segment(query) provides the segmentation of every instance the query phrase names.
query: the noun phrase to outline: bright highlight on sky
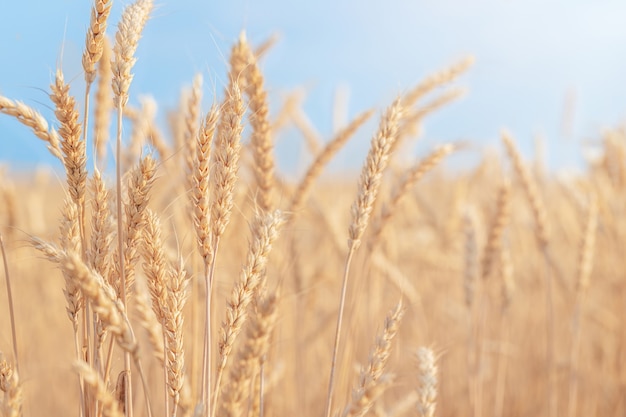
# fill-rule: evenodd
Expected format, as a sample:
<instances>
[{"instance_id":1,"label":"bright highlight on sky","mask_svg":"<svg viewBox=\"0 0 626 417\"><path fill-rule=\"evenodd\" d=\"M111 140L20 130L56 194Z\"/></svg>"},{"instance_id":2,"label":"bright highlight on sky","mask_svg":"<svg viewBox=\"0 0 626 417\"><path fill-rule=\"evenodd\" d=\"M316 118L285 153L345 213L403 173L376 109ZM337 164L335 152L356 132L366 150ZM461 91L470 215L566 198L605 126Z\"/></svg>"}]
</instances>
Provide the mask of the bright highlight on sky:
<instances>
[{"instance_id":1,"label":"bright highlight on sky","mask_svg":"<svg viewBox=\"0 0 626 417\"><path fill-rule=\"evenodd\" d=\"M582 146L599 139L603 129L619 126L626 112L626 24L626 3L622 1L541 0L387 0L322 0L305 2L277 0L235 0L231 1L159 0L138 49L130 102L135 104L139 95L152 94L158 102L161 127L166 128L166 113L177 105L180 88L190 84L196 71L204 74L205 111L212 104L214 92L221 93L226 79L226 63L230 47L244 28L251 43L259 44L276 32L281 38L262 63L275 113L284 97L298 87L307 91L303 107L324 139L332 134L333 99L338 88L349 92L346 116L351 117L373 106L380 110L426 75L471 53L477 59L473 68L456 84L470 88L466 97L426 120L423 137L416 147L416 154L423 154L438 143L467 139L481 148L498 145L498 132L506 126L516 137L527 157L531 157L536 136L545 138L551 167L580 166ZM47 94L56 67L60 64L78 100L82 104L83 78L80 60L92 2L88 0L18 1L0 0L0 94L38 108L51 123L55 120ZM58 166L39 139L6 115L0 115L0 163L20 168L43 164ZM284 169L293 169L300 156L302 139L294 129L284 132L279 142L279 160ZM341 167L360 167L376 123L372 123L339 157ZM114 1L108 34L112 35L126 1Z\"/></svg>"}]
</instances>

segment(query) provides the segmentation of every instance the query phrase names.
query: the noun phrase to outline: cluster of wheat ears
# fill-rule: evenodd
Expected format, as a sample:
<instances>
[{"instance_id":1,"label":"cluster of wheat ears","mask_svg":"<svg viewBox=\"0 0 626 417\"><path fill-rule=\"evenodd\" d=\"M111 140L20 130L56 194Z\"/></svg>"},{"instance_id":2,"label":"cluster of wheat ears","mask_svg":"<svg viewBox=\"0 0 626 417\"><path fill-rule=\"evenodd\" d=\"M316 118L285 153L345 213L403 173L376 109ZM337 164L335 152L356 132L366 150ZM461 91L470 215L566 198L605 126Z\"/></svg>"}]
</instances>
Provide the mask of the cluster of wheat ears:
<instances>
[{"instance_id":1,"label":"cluster of wheat ears","mask_svg":"<svg viewBox=\"0 0 626 417\"><path fill-rule=\"evenodd\" d=\"M324 143L292 98L270 119L267 92L259 63L272 41L253 48L242 34L230 52L227 86L207 112L203 111L201 75L183 92L179 109L170 117L172 140L168 140L155 121L156 103L144 98L139 109L128 104L136 48L153 6L152 0L137 0L125 8L111 46L105 33L112 1L94 1L82 62L86 84L82 114L59 69L49 90L56 117L56 131L33 107L0 95L0 111L29 127L66 169L66 185L54 186L45 175L3 181L0 221L7 307L0 317L0 387L1 415L158 416L248 416L297 415L341 416L464 415L476 417L514 415L624 415L626 376L622 364L625 357L623 256L626 173L626 135L618 130L605 134L603 152L581 177L562 180L525 164L510 134L501 133L507 158L488 156L472 171L456 175L433 169L451 153L464 150L463 144L443 144L413 164L393 157L419 133L423 118L461 96L464 91L448 86L472 65L468 58L429 76L395 100L382 113L356 187L349 177L318 182L324 167L375 113L366 110ZM299 128L313 155L300 180L290 182L275 170L274 147L278 133L288 123ZM110 136L116 171L109 184L104 176ZM602 276L602 285L591 286L591 276Z\"/></svg>"}]
</instances>

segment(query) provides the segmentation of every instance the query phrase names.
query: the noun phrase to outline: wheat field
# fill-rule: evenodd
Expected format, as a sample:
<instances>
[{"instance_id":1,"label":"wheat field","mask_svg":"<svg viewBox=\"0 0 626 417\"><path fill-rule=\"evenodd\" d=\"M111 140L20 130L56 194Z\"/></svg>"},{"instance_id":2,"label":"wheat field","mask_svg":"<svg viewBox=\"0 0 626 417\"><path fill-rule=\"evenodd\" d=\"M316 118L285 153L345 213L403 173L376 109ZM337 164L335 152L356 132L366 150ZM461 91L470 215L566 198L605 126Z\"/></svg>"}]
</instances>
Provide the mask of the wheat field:
<instances>
[{"instance_id":1,"label":"wheat field","mask_svg":"<svg viewBox=\"0 0 626 417\"><path fill-rule=\"evenodd\" d=\"M407 145L419 140L422 121L465 93L456 85L474 61L470 56L439 70L379 108L363 112L332 137L321 139L309 129L293 99L270 112L262 65L264 55L271 54L272 40L235 39L224 71L226 82L214 97L204 95L202 73L182 89L180 105L170 116L167 131L155 120L155 103L145 99L138 108L129 103L136 49L153 7L152 0L138 0L127 6L117 26L108 21L112 1L94 1L82 61L86 90L73 91L59 68L48 91L56 120L45 120L36 108L0 94L0 114L17 119L64 165L65 178L55 178L45 170L18 174L0 172L0 227L3 264L0 323L0 416L203 416L469 416L622 416L626 411L625 293L623 247L626 238L626 132L614 128L596 139L598 151L579 174L562 177L520 154L514 132L502 131L498 151L483 151L476 167L455 170L445 163L448 158L477 150L471 143L441 143L412 161L400 156ZM286 125L297 126L309 152L297 176L286 175L276 167L275 139ZM371 144L360 172L335 174L325 168L348 141L370 126Z\"/></svg>"}]
</instances>

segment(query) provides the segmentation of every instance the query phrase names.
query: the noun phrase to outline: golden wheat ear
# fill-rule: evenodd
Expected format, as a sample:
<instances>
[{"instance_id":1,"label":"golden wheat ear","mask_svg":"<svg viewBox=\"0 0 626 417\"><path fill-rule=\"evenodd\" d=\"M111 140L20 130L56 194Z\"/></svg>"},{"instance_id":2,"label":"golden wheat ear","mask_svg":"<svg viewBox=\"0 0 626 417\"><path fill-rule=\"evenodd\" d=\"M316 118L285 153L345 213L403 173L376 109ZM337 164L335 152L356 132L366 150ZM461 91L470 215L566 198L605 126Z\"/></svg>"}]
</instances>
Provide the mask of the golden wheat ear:
<instances>
[{"instance_id":1,"label":"golden wheat ear","mask_svg":"<svg viewBox=\"0 0 626 417\"><path fill-rule=\"evenodd\" d=\"M47 143L47 147L51 154L63 162L63 155L60 144L60 138L58 134L55 130L50 128L47 122L39 112L19 101L14 101L4 96L0 95L0 112L13 117L19 122L24 125L31 128L35 136Z\"/></svg>"},{"instance_id":2,"label":"golden wheat ear","mask_svg":"<svg viewBox=\"0 0 626 417\"><path fill-rule=\"evenodd\" d=\"M240 333L248 317L247 309L258 289L263 287L266 278L265 271L271 249L279 234L281 228L285 221L285 216L280 210L269 213L261 213L257 215L251 226L252 239L250 243L247 257L238 282L233 289L227 309L226 319L222 325L219 347L219 354L214 399L216 408L221 388L221 379L229 357L232 351L235 341Z\"/></svg>"},{"instance_id":3,"label":"golden wheat ear","mask_svg":"<svg viewBox=\"0 0 626 417\"><path fill-rule=\"evenodd\" d=\"M417 351L418 373L418 396L417 411L421 417L433 417L435 413L437 396L438 370L436 363L436 358L432 349L425 347L420 347Z\"/></svg>"},{"instance_id":4,"label":"golden wheat ear","mask_svg":"<svg viewBox=\"0 0 626 417\"><path fill-rule=\"evenodd\" d=\"M400 323L404 315L405 310L401 299L394 309L389 312L385 319L384 328L382 334L377 337L375 344L370 351L369 360L368 364L361 369L359 377L359 382L352 392L352 398L350 402L344 409L341 417L360 417L366 415L373 405L377 398L381 396L384 392L391 384L392 378L390 374L384 373L391 351L392 343L398 331Z\"/></svg>"}]
</instances>

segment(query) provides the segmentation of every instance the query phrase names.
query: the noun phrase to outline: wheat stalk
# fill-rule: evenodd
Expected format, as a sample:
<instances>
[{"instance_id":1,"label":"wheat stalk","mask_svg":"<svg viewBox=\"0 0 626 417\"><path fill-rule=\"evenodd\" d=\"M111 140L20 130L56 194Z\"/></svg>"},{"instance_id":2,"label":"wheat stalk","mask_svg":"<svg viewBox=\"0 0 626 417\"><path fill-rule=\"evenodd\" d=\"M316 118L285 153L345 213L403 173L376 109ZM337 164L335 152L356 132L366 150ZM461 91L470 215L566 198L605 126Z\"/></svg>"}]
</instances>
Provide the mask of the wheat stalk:
<instances>
[{"instance_id":1,"label":"wheat stalk","mask_svg":"<svg viewBox=\"0 0 626 417\"><path fill-rule=\"evenodd\" d=\"M334 377L339 346L351 260L354 254L360 245L363 234L367 226L372 209L378 193L383 173L388 163L389 156L393 143L397 140L398 124L402 116L403 110L400 99L396 99L392 105L387 109L381 120L379 128L372 140L370 149L360 177L356 199L351 208L352 220L349 230L348 246L349 250L345 265L334 342L329 381L325 416L330 417L332 410L332 398L334 387Z\"/></svg>"},{"instance_id":2,"label":"wheat stalk","mask_svg":"<svg viewBox=\"0 0 626 417\"><path fill-rule=\"evenodd\" d=\"M2 256L7 292L8 305L11 327L11 333L13 353L15 364L15 368L19 373L19 363L16 332L15 315L12 287L11 284L11 278L9 272L9 268L6 250L3 236L0 232L0 252Z\"/></svg>"}]
</instances>

